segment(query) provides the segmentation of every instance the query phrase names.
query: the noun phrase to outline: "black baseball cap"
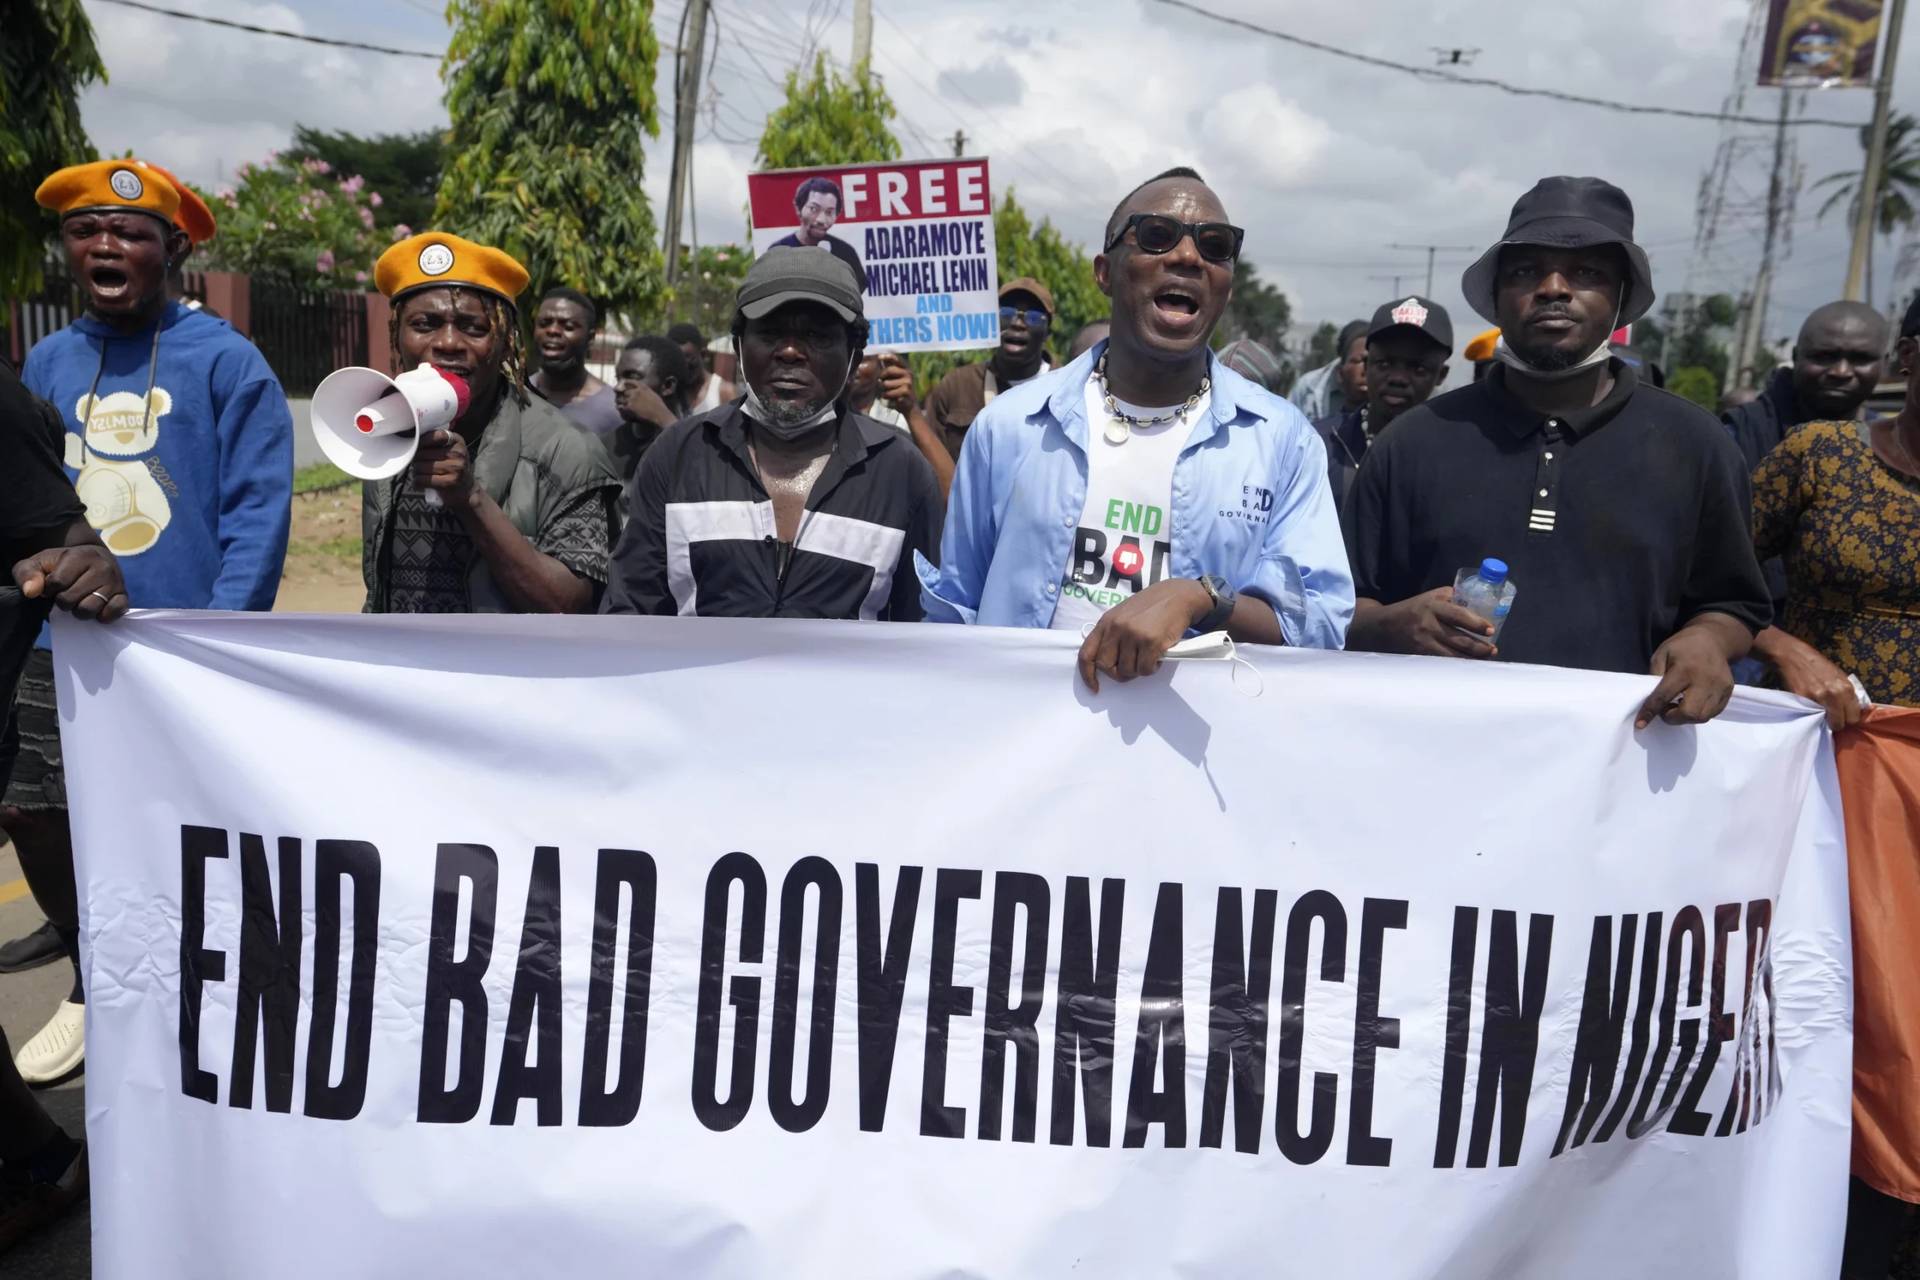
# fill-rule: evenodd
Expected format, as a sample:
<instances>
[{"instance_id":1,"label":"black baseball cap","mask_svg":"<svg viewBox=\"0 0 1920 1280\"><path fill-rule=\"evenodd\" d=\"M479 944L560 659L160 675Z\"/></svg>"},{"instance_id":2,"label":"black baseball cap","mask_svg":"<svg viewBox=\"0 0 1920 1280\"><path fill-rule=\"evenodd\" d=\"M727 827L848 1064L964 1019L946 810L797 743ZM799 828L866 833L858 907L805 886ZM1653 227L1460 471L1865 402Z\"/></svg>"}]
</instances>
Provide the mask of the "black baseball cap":
<instances>
[{"instance_id":1,"label":"black baseball cap","mask_svg":"<svg viewBox=\"0 0 1920 1280\"><path fill-rule=\"evenodd\" d=\"M851 267L831 252L812 247L771 247L752 264L736 295L736 309L745 319L759 319L789 303L808 300L826 305L848 324L863 317L863 302L858 281Z\"/></svg>"},{"instance_id":2,"label":"black baseball cap","mask_svg":"<svg viewBox=\"0 0 1920 1280\"><path fill-rule=\"evenodd\" d=\"M1451 356L1453 348L1453 334L1448 313L1440 304L1415 294L1403 299L1383 304L1376 310L1368 327L1367 336L1370 340L1394 328L1408 328L1419 332L1437 344Z\"/></svg>"}]
</instances>

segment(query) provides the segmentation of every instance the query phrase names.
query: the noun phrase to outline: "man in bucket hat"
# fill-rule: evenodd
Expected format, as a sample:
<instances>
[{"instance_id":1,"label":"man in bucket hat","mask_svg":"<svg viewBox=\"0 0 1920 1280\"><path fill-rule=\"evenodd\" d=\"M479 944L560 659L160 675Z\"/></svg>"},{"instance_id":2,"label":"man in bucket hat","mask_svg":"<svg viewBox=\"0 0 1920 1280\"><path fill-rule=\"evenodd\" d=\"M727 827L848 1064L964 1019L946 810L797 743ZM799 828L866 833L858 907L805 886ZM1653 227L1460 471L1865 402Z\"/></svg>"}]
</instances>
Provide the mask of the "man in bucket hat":
<instances>
[{"instance_id":1,"label":"man in bucket hat","mask_svg":"<svg viewBox=\"0 0 1920 1280\"><path fill-rule=\"evenodd\" d=\"M1655 675L1659 682L1637 711L1636 722L1701 723L1719 713L1732 693L1730 662L1744 655L1771 611L1747 527L1748 484L1738 451L1711 414L1644 382L1609 350L1610 333L1646 313L1654 299L1650 264L1633 239L1633 212L1625 192L1598 178L1545 178L1515 204L1506 234L1463 275L1468 304L1502 331L1489 377L1409 411L1367 452L1342 519L1359 598L1349 648L1506 660ZM1488 557L1506 561L1518 593L1495 645L1492 625L1450 601L1454 575Z\"/></svg>"}]
</instances>

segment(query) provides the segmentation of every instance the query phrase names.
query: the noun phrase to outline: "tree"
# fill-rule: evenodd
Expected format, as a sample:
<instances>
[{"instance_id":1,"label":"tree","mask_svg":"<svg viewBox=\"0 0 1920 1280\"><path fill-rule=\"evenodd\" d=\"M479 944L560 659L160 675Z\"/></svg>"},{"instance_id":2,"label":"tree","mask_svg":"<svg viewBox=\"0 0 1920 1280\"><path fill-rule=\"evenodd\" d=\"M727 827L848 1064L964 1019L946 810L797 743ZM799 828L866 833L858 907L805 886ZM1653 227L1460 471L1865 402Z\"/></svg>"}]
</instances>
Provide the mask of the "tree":
<instances>
[{"instance_id":1,"label":"tree","mask_svg":"<svg viewBox=\"0 0 1920 1280\"><path fill-rule=\"evenodd\" d=\"M651 0L592 6L566 0L451 0L447 10L453 32L443 70L451 129L433 225L509 252L530 270L532 296L561 283L582 290L612 314L634 315L658 309L664 297L663 264L649 202L643 192L643 136L659 136L654 84L658 46L652 28Z\"/></svg>"},{"instance_id":2,"label":"tree","mask_svg":"<svg viewBox=\"0 0 1920 1280\"><path fill-rule=\"evenodd\" d=\"M1303 363L1305 368L1318 369L1336 359L1339 328L1328 320L1320 324L1314 331L1309 340Z\"/></svg>"},{"instance_id":3,"label":"tree","mask_svg":"<svg viewBox=\"0 0 1920 1280\"><path fill-rule=\"evenodd\" d=\"M1895 230L1912 226L1916 220L1915 197L1920 195L1920 120L1911 114L1896 112L1889 119L1873 220L1873 235L1891 235ZM1818 211L1821 219L1838 204L1845 200L1850 226L1858 223L1863 169L1833 173L1814 184L1815 188L1832 187L1832 193ZM1873 297L1872 234L1868 239L1865 267L1865 301L1871 306ZM1870 146L1871 126L1859 129L1863 155Z\"/></svg>"},{"instance_id":4,"label":"tree","mask_svg":"<svg viewBox=\"0 0 1920 1280\"><path fill-rule=\"evenodd\" d=\"M1042 281L1054 295L1056 313L1051 330L1051 348L1056 358L1063 358L1073 338L1084 325L1110 316L1110 303L1094 279L1091 257L1082 248L1067 241L1049 220L1042 219L1037 228L1016 199L1012 188L1008 188L994 216L997 264L1001 283L1024 276Z\"/></svg>"},{"instance_id":5,"label":"tree","mask_svg":"<svg viewBox=\"0 0 1920 1280\"><path fill-rule=\"evenodd\" d=\"M1666 389L1672 393L1688 400L1711 412L1718 412L1720 379L1710 369L1695 365L1679 367L1669 376Z\"/></svg>"},{"instance_id":6,"label":"tree","mask_svg":"<svg viewBox=\"0 0 1920 1280\"><path fill-rule=\"evenodd\" d=\"M82 87L108 77L96 47L92 27L79 0L23 0L8 6L7 33L0 41L0 295L19 297L36 292L42 286L42 269L49 239L49 223L32 196L38 186L55 169L93 159L96 155L82 124L77 98Z\"/></svg>"},{"instance_id":7,"label":"tree","mask_svg":"<svg viewBox=\"0 0 1920 1280\"><path fill-rule=\"evenodd\" d=\"M817 56L810 77L803 83L799 67L787 72L784 103L767 117L757 152L763 168L786 169L886 161L899 158L902 149L888 126L897 114L885 87L862 66L851 81L842 78L823 53Z\"/></svg>"},{"instance_id":8,"label":"tree","mask_svg":"<svg viewBox=\"0 0 1920 1280\"><path fill-rule=\"evenodd\" d=\"M1228 339L1247 338L1277 350L1291 325L1291 304L1283 292L1259 278L1256 266L1245 258L1235 261L1232 298L1222 320L1221 329Z\"/></svg>"},{"instance_id":9,"label":"tree","mask_svg":"<svg viewBox=\"0 0 1920 1280\"><path fill-rule=\"evenodd\" d=\"M404 224L387 231L377 229L377 215L386 201L360 174L342 174L317 157L298 161L289 153L273 153L262 166L243 165L238 169L239 187L215 192L208 200L220 233L201 250L205 267L243 272L308 288L367 288L377 255L391 242L411 232Z\"/></svg>"},{"instance_id":10,"label":"tree","mask_svg":"<svg viewBox=\"0 0 1920 1280\"><path fill-rule=\"evenodd\" d=\"M733 244L701 245L696 253L683 247L680 276L675 287L675 319L695 324L705 336L729 332L735 312L735 297L753 258L752 250ZM650 327L658 327L664 316L635 317Z\"/></svg>"},{"instance_id":11,"label":"tree","mask_svg":"<svg viewBox=\"0 0 1920 1280\"><path fill-rule=\"evenodd\" d=\"M380 134L363 137L346 131L330 132L299 124L295 127L293 144L282 154L294 161L321 160L339 175L363 175L368 186L379 192L384 199L375 209L375 225L384 231L400 224L423 230L432 226L434 206L445 163L446 138L438 129L409 134Z\"/></svg>"}]
</instances>

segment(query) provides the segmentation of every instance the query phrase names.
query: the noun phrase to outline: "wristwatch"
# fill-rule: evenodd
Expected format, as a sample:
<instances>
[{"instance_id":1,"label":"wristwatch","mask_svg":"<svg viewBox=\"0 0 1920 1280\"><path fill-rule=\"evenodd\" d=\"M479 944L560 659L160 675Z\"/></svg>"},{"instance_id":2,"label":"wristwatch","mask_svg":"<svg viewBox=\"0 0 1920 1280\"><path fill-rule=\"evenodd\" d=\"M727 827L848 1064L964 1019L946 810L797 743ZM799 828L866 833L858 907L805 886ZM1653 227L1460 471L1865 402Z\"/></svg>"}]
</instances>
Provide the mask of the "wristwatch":
<instances>
[{"instance_id":1,"label":"wristwatch","mask_svg":"<svg viewBox=\"0 0 1920 1280\"><path fill-rule=\"evenodd\" d=\"M1206 574L1197 579L1212 601L1208 612L1194 624L1194 629L1202 634L1222 629L1233 612L1237 596L1235 591L1224 578L1213 574Z\"/></svg>"}]
</instances>

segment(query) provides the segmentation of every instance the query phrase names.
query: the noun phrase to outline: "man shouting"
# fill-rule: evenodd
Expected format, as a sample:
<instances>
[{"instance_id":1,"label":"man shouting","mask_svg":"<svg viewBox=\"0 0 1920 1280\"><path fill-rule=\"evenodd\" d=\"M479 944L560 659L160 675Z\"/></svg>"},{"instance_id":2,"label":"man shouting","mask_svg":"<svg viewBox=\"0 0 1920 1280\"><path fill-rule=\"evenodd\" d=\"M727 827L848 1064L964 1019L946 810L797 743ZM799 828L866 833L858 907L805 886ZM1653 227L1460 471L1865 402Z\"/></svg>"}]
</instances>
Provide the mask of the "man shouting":
<instances>
[{"instance_id":1,"label":"man shouting","mask_svg":"<svg viewBox=\"0 0 1920 1280\"><path fill-rule=\"evenodd\" d=\"M1173 169L1144 183L1119 202L1094 265L1097 283L1112 302L1111 337L1062 369L1004 393L985 407L966 436L954 482L940 565L920 567L929 620L1064 629L1086 636L1078 655L1082 678L1097 691L1101 673L1122 681L1155 672L1168 649L1189 633L1225 630L1238 641L1339 649L1354 601L1328 484L1324 446L1300 411L1218 363L1207 342L1229 299L1244 232L1230 223L1217 194L1191 169Z\"/></svg>"}]
</instances>

